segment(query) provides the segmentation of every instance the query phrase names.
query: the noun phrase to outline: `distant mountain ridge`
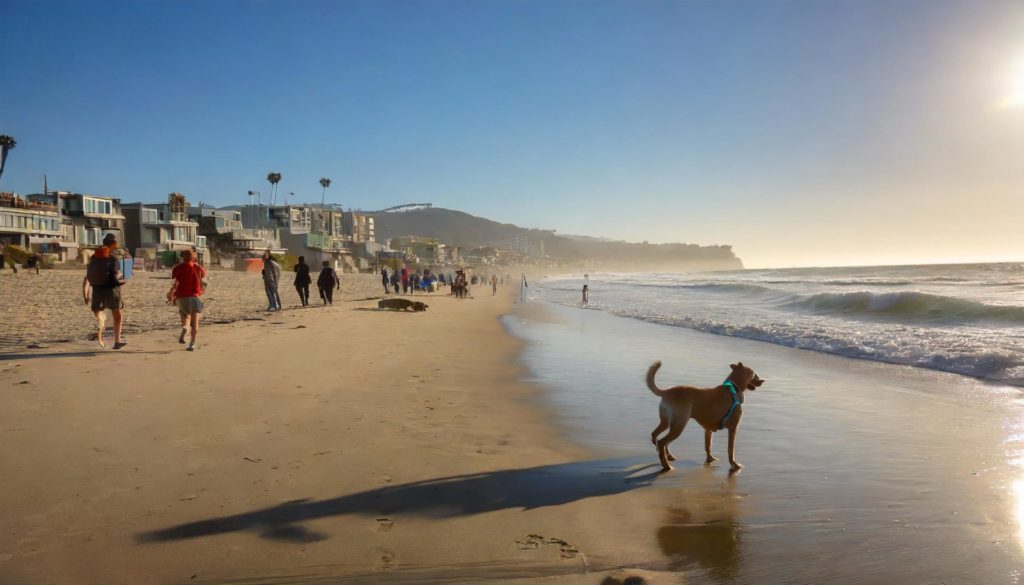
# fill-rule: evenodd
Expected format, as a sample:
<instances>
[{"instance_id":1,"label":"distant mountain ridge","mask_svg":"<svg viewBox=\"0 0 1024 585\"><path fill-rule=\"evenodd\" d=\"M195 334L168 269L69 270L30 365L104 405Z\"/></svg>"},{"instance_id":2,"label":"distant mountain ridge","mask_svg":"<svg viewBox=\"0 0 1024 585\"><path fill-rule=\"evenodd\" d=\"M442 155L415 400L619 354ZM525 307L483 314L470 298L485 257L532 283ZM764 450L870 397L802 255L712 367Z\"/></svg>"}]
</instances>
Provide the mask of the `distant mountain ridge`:
<instances>
[{"instance_id":1,"label":"distant mountain ridge","mask_svg":"<svg viewBox=\"0 0 1024 585\"><path fill-rule=\"evenodd\" d=\"M656 270L666 271L721 270L743 269L742 261L736 257L729 245L707 246L680 243L666 244L631 243L587 236L562 236L551 230L523 228L509 223L501 223L459 211L435 207L420 207L399 212L368 212L374 217L376 236L378 242L401 236L421 236L435 238L448 245L455 246L467 251L486 246L508 248L511 242L523 243L529 241L533 249L543 249L545 255L554 259L571 263L585 263L609 270L623 271Z\"/></svg>"}]
</instances>

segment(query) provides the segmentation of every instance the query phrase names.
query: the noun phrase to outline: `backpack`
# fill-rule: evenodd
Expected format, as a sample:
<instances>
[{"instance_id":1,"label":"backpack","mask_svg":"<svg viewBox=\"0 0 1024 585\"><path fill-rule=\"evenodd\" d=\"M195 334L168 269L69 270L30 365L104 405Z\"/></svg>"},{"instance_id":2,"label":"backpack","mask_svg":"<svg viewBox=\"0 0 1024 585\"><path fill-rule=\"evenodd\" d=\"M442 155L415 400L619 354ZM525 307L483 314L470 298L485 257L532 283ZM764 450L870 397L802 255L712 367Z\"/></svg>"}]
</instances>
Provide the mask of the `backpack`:
<instances>
[{"instance_id":1,"label":"backpack","mask_svg":"<svg viewBox=\"0 0 1024 585\"><path fill-rule=\"evenodd\" d=\"M90 260L87 269L87 281L94 287L112 287L118 285L116 275L116 259L111 257L104 258L100 258L93 256Z\"/></svg>"},{"instance_id":2,"label":"backpack","mask_svg":"<svg viewBox=\"0 0 1024 585\"><path fill-rule=\"evenodd\" d=\"M335 286L337 279L336 271L333 268L325 267L321 271L318 277L317 284L318 288L331 288Z\"/></svg>"}]
</instances>

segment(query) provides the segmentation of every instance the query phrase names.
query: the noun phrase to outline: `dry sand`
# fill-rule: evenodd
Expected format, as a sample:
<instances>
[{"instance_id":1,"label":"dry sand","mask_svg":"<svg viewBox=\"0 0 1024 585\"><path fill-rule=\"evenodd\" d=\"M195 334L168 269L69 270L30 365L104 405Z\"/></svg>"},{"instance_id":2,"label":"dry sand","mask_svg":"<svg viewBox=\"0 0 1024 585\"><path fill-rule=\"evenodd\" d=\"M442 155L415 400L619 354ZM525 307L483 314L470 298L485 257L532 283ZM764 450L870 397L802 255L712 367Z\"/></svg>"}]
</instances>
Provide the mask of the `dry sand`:
<instances>
[{"instance_id":1,"label":"dry sand","mask_svg":"<svg viewBox=\"0 0 1024 585\"><path fill-rule=\"evenodd\" d=\"M339 302L328 308L290 309L200 331L199 352L184 352L172 330L136 333L123 351L98 351L93 342L79 341L1 356L0 371L0 584L111 583L500 582L522 579L539 582L612 584L643 575L647 583L679 582L676 577L621 567L653 566L662 560L655 529L665 505L663 490L641 489L651 481L654 468L602 469L587 466L591 455L563 440L533 398L537 389L519 381L518 342L504 332L497 317L512 308L512 293L460 301L443 294L428 297L426 313L379 312L372 301ZM254 292L238 307L263 304L258 279L250 278ZM77 290L53 293L70 303L76 318L87 309L73 304ZM5 304L3 317L17 320L20 341L29 330ZM216 274L210 296L229 277ZM76 280L54 272L48 278ZM714 514L715 504L698 509Z\"/></svg>"},{"instance_id":2,"label":"dry sand","mask_svg":"<svg viewBox=\"0 0 1024 585\"><path fill-rule=\"evenodd\" d=\"M0 351L30 345L95 338L94 317L82 300L81 286L85 270L43 270L38 274L23 268L16 276L10 270L0 271L0 315L3 319L4 330L0 337ZM204 321L211 323L235 321L252 315L267 307L267 301L261 275L227 270L210 270L205 303ZM165 295L171 284L169 269L155 272L137 272L122 289L125 312L124 332L130 334L156 329L178 327L176 310L165 303ZM345 274L340 276L342 289L334 294L336 299L355 299L380 294L379 276ZM297 292L291 284L293 275L284 273L279 290L285 307L299 305ZM319 302L315 282L311 289L311 301Z\"/></svg>"}]
</instances>

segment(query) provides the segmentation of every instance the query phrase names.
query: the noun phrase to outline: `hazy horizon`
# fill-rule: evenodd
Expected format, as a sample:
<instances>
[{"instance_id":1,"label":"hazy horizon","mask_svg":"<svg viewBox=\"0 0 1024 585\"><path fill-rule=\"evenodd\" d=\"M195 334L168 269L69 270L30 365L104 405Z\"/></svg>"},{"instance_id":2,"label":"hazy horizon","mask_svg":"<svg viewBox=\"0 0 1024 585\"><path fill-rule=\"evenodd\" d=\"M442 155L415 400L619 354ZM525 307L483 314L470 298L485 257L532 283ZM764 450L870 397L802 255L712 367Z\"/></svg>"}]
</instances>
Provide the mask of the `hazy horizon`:
<instances>
[{"instance_id":1,"label":"hazy horizon","mask_svg":"<svg viewBox=\"0 0 1024 585\"><path fill-rule=\"evenodd\" d=\"M0 29L9 51L0 72L0 131L17 139L0 182L0 190L40 192L45 172L51 189L114 195L125 200L159 200L174 190L217 207L245 203L249 189L268 195L267 172L283 173L277 199L320 201L319 177L332 178L327 201L370 210L419 200L516 225L617 240L730 245L747 268L1024 261L1024 55L1024 2L757 2L713 3L592 1L583 3L475 2L28 2L7 0Z\"/></svg>"}]
</instances>

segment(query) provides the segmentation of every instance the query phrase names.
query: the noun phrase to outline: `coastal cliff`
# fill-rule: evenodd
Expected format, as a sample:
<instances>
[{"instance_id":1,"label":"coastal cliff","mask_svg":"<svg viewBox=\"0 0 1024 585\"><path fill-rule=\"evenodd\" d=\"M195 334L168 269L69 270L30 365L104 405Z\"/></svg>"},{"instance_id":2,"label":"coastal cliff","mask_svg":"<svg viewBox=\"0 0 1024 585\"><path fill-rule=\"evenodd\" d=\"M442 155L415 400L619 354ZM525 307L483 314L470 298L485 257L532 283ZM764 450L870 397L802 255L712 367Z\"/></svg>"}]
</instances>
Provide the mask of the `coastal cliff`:
<instances>
[{"instance_id":1,"label":"coastal cliff","mask_svg":"<svg viewBox=\"0 0 1024 585\"><path fill-rule=\"evenodd\" d=\"M373 212L377 240L383 241L389 238L412 235L434 238L448 245L469 251L485 247L512 248L516 246L531 250L528 255L571 263L585 263L596 268L617 271L652 271L735 270L744 267L729 245L700 246L695 244L678 243L660 244L634 243L583 236L561 235L552 230L530 229L507 223L501 223L459 211L441 208L424 207L397 212Z\"/></svg>"}]
</instances>

